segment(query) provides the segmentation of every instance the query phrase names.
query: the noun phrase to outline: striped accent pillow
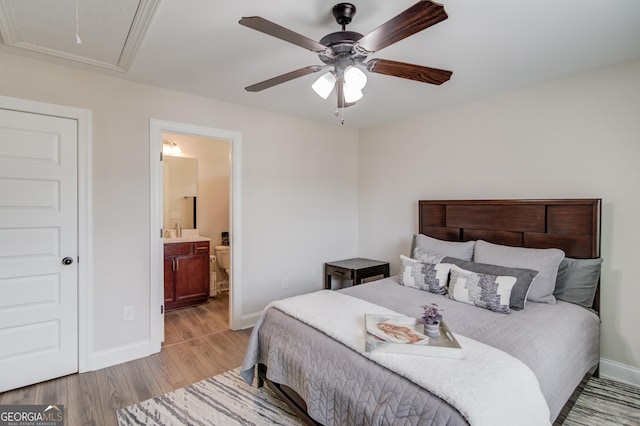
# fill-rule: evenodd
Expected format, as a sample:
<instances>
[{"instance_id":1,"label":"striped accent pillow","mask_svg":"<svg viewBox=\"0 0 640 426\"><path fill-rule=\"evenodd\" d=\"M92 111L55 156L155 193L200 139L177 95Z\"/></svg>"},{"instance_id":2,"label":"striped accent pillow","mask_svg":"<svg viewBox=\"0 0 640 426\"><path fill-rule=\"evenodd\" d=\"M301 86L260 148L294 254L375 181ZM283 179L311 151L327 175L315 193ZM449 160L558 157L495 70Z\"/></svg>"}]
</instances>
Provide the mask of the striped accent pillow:
<instances>
[{"instance_id":1,"label":"striped accent pillow","mask_svg":"<svg viewBox=\"0 0 640 426\"><path fill-rule=\"evenodd\" d=\"M447 296L454 300L484 308L499 313L510 313L510 298L512 289L517 281L516 277L508 276L497 276L474 272L463 269L455 265L451 265L450 270L450 281Z\"/></svg>"},{"instance_id":2,"label":"striped accent pillow","mask_svg":"<svg viewBox=\"0 0 640 426\"><path fill-rule=\"evenodd\" d=\"M449 274L450 264L440 263L429 263L414 259L401 255L401 267L399 277L399 283L405 286L412 287L438 294L446 294Z\"/></svg>"}]
</instances>

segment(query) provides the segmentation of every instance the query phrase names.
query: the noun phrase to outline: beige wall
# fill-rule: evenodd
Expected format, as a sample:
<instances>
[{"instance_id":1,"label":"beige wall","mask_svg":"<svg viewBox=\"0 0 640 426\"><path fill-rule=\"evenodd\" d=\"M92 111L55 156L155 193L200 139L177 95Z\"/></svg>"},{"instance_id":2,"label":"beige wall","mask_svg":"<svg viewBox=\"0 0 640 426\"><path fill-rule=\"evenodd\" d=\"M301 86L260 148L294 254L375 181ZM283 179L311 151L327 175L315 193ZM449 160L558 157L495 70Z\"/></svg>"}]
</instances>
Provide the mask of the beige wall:
<instances>
[{"instance_id":1,"label":"beige wall","mask_svg":"<svg viewBox=\"0 0 640 426\"><path fill-rule=\"evenodd\" d=\"M640 255L639 191L640 175L640 62L636 61L475 102L469 103L413 118L363 130L360 135L359 176L359 255L392 260L392 270L398 271L399 254L409 252L411 234L417 230L417 199L560 198L584 197L603 198L602 240L602 357L637 369L640 365L640 341L638 337L640 286L634 271Z\"/></svg>"},{"instance_id":2,"label":"beige wall","mask_svg":"<svg viewBox=\"0 0 640 426\"><path fill-rule=\"evenodd\" d=\"M20 57L0 53L0 95L89 109L93 111L93 295L93 305L89 309L93 317L92 353L103 358L118 359L118 351L126 355L129 349L144 345L149 339L149 293L151 285L162 285L150 282L150 240L149 229L150 207L149 122L151 118L240 132L242 136L241 178L242 276L242 295L241 315L254 315L272 300L322 288L322 265L326 260L355 256L357 252L357 172L353 166L357 161L358 131L340 126L323 124L243 107ZM122 322L122 306L135 307L135 321ZM283 289L282 278L289 277L289 289Z\"/></svg>"}]
</instances>

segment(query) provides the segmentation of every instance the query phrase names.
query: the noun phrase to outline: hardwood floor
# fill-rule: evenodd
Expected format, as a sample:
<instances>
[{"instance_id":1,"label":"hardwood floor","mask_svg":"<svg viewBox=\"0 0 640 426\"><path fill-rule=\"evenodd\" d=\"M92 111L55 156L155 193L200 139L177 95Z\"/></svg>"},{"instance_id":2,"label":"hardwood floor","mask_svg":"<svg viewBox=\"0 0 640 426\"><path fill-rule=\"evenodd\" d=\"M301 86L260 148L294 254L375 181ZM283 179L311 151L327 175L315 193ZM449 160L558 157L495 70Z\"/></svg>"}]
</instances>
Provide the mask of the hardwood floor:
<instances>
[{"instance_id":1,"label":"hardwood floor","mask_svg":"<svg viewBox=\"0 0 640 426\"><path fill-rule=\"evenodd\" d=\"M237 367L241 364L250 334L251 329L234 332L228 329L228 296L223 294L203 305L169 312L165 314L165 340L161 352L147 357L96 371L71 375L0 394L0 405L15 404L25 405L36 404L64 404L66 425L117 425L116 410L185 386Z\"/></svg>"},{"instance_id":2,"label":"hardwood floor","mask_svg":"<svg viewBox=\"0 0 640 426\"><path fill-rule=\"evenodd\" d=\"M209 299L208 303L203 304L188 308L174 310L165 313L165 340L163 343L163 347L206 335L228 330L229 307L228 292L223 292L218 297Z\"/></svg>"}]
</instances>

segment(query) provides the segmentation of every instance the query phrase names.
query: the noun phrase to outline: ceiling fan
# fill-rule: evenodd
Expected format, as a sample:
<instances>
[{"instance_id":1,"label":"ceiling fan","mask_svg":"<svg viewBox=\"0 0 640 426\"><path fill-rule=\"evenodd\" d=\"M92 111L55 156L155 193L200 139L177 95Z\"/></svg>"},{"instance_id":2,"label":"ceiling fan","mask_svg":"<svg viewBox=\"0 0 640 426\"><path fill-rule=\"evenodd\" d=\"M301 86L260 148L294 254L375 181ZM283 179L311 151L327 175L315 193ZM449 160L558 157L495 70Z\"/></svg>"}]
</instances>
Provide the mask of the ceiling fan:
<instances>
[{"instance_id":1,"label":"ceiling fan","mask_svg":"<svg viewBox=\"0 0 640 426\"><path fill-rule=\"evenodd\" d=\"M364 62L369 55L440 22L448 18L443 6L428 0L422 0L412 6L364 36L359 33L345 30L356 12L356 7L350 3L340 3L334 6L332 12L338 24L342 26L342 30L328 34L318 42L258 16L244 17L238 22L242 25L310 50L317 53L324 65L312 65L251 85L244 89L250 92L257 92L300 77L327 69L330 71L320 77L312 86L316 92L325 99L336 88L338 109L350 106L362 97L362 91L367 79L362 70L427 83L439 85L449 80L452 74L450 71L383 59L374 58Z\"/></svg>"}]
</instances>

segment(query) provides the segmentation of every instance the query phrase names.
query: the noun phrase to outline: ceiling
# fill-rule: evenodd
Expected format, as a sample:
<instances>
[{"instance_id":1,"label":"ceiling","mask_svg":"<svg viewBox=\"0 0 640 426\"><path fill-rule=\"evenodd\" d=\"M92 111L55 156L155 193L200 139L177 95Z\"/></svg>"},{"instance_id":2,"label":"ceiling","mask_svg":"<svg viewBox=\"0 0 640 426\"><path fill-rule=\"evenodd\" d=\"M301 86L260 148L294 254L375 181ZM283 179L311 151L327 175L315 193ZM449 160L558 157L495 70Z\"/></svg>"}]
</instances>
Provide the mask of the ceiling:
<instances>
[{"instance_id":1,"label":"ceiling","mask_svg":"<svg viewBox=\"0 0 640 426\"><path fill-rule=\"evenodd\" d=\"M194 94L231 103L337 124L335 96L324 101L312 91L311 85L321 73L308 75L256 93L245 92L244 87L306 66L322 64L315 53L240 25L237 20L245 16L260 16L314 40L340 29L331 14L332 6L339 1L305 0L236 1L208 0L78 0L78 34L83 44L76 44L76 0L0 0L0 33L3 39L0 51L58 63L133 81ZM440 86L371 73L361 101L344 111L345 126L365 127L611 65L640 58L640 0L540 0L533 2L506 0L441 0L450 18L369 56L452 70L452 79ZM365 34L414 4L416 0L352 0L358 11L347 29Z\"/></svg>"}]
</instances>

